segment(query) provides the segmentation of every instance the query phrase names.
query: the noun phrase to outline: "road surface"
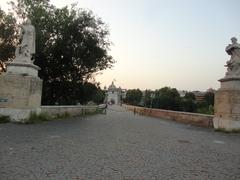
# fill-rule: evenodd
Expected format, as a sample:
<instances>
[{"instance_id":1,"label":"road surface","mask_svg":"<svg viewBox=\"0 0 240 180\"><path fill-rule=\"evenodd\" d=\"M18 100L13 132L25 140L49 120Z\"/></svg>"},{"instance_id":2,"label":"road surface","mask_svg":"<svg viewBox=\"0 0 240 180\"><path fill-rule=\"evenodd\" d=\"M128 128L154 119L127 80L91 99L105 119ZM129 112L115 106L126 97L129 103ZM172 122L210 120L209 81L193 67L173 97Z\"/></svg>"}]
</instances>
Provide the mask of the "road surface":
<instances>
[{"instance_id":1,"label":"road surface","mask_svg":"<svg viewBox=\"0 0 240 180\"><path fill-rule=\"evenodd\" d=\"M240 179L240 134L228 134L215 132L211 129L202 128L160 119L135 115L131 112L127 112L124 108L116 106L110 106L106 114L78 117L30 125L4 124L0 124L0 180L54 180L111 179L139 180L164 179L174 179L179 180L183 179L196 180L216 179L217 180L235 180Z\"/></svg>"}]
</instances>

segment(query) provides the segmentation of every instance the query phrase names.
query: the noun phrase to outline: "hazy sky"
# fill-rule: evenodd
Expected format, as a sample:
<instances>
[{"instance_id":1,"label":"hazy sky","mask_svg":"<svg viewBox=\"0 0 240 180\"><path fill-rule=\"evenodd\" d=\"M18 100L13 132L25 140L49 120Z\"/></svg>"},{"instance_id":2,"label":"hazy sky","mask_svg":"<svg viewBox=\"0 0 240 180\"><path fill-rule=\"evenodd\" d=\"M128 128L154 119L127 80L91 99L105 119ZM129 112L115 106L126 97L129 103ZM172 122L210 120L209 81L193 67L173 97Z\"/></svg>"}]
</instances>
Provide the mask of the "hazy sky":
<instances>
[{"instance_id":1,"label":"hazy sky","mask_svg":"<svg viewBox=\"0 0 240 180\"><path fill-rule=\"evenodd\" d=\"M217 89L220 85L217 80L224 76L226 69L224 66L229 57L225 52L225 48L230 42L230 37L235 36L240 39L240 15L239 10L240 4L240 0L146 0L52 0L51 2L60 7L74 2L78 2L78 7L91 9L98 16L102 18L104 22L108 24L110 29L110 39L113 43L110 53L117 62L111 70L105 70L102 75L97 76L96 80L101 82L102 86L110 84L113 79L116 79L116 84L124 88L157 89L167 85L182 90L205 90L211 87ZM8 0L0 0L2 6Z\"/></svg>"}]
</instances>

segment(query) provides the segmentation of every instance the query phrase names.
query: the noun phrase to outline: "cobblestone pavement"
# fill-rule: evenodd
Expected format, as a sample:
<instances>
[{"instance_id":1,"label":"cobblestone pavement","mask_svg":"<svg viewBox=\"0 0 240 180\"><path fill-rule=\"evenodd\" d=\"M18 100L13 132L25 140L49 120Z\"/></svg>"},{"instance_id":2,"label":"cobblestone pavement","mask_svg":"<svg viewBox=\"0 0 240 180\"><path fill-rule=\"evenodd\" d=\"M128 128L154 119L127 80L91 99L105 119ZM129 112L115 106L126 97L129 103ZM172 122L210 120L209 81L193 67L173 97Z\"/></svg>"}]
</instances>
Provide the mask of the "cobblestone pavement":
<instances>
[{"instance_id":1,"label":"cobblestone pavement","mask_svg":"<svg viewBox=\"0 0 240 180\"><path fill-rule=\"evenodd\" d=\"M110 106L106 116L105 114L73 118L31 125L0 124L0 180L21 180L68 180L91 179L122 179L129 180L174 179L178 180L185 179L193 180L204 179L228 180L235 179L240 179L240 134L228 134L215 132L211 129L200 128L174 122L136 115L130 112L126 112L123 108Z\"/></svg>"}]
</instances>

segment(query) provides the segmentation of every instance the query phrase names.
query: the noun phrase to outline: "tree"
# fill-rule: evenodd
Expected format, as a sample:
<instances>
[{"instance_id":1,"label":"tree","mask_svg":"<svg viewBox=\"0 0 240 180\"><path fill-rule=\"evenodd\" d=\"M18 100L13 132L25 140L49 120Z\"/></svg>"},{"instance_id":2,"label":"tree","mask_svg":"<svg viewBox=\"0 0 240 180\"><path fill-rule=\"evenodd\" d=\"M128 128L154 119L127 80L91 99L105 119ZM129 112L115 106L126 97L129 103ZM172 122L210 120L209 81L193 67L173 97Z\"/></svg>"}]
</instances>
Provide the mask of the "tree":
<instances>
[{"instance_id":1,"label":"tree","mask_svg":"<svg viewBox=\"0 0 240 180\"><path fill-rule=\"evenodd\" d=\"M13 16L12 14L6 14L0 7L0 61L2 61L4 62L12 60L14 58L14 54L16 43L17 32L16 27L16 20Z\"/></svg>"},{"instance_id":2,"label":"tree","mask_svg":"<svg viewBox=\"0 0 240 180\"><path fill-rule=\"evenodd\" d=\"M96 104L100 104L104 103L105 97L105 91L101 90L99 87L96 89L96 91L93 96L93 100Z\"/></svg>"},{"instance_id":3,"label":"tree","mask_svg":"<svg viewBox=\"0 0 240 180\"><path fill-rule=\"evenodd\" d=\"M194 100L186 98L183 98L181 101L181 105L182 111L189 112L196 112L197 106Z\"/></svg>"},{"instance_id":4,"label":"tree","mask_svg":"<svg viewBox=\"0 0 240 180\"><path fill-rule=\"evenodd\" d=\"M147 107L151 107L152 99L151 94L154 93L150 90L145 90L144 99L144 106Z\"/></svg>"},{"instance_id":5,"label":"tree","mask_svg":"<svg viewBox=\"0 0 240 180\"><path fill-rule=\"evenodd\" d=\"M180 110L181 108L181 101L180 96L176 88L165 87L155 91L155 97L153 101L153 107L156 108L171 110Z\"/></svg>"},{"instance_id":6,"label":"tree","mask_svg":"<svg viewBox=\"0 0 240 180\"><path fill-rule=\"evenodd\" d=\"M212 92L206 92L204 96L204 101L197 103L197 110L195 110L199 113L206 114L214 114L214 93Z\"/></svg>"},{"instance_id":7,"label":"tree","mask_svg":"<svg viewBox=\"0 0 240 180\"><path fill-rule=\"evenodd\" d=\"M191 92L187 92L184 97L184 99L192 100L196 100L195 94Z\"/></svg>"},{"instance_id":8,"label":"tree","mask_svg":"<svg viewBox=\"0 0 240 180\"><path fill-rule=\"evenodd\" d=\"M111 67L114 62L113 58L108 53L110 43L108 38L109 34L109 31L107 27L100 18L95 17L91 11L80 9L73 5L70 7L57 8L49 3L49 0L18 0L18 3L13 5L14 10L23 21L26 17L30 18L36 29L36 45L35 64L39 66L41 69L39 73L40 78L43 79L43 85L42 104L72 104L84 100L85 93L81 94L84 90L84 86L89 79L92 78L94 73Z\"/></svg>"},{"instance_id":9,"label":"tree","mask_svg":"<svg viewBox=\"0 0 240 180\"><path fill-rule=\"evenodd\" d=\"M214 93L212 92L206 92L206 94L204 96L205 101L209 104L207 105L211 105L214 106Z\"/></svg>"},{"instance_id":10,"label":"tree","mask_svg":"<svg viewBox=\"0 0 240 180\"><path fill-rule=\"evenodd\" d=\"M131 89L133 90L128 90L126 94L125 102L132 105L137 105L141 102L142 96L142 92L138 89Z\"/></svg>"},{"instance_id":11,"label":"tree","mask_svg":"<svg viewBox=\"0 0 240 180\"><path fill-rule=\"evenodd\" d=\"M183 98L181 98L181 107L182 111L189 112L196 112L197 107L196 103L195 99L196 100L195 94L191 92L187 92Z\"/></svg>"},{"instance_id":12,"label":"tree","mask_svg":"<svg viewBox=\"0 0 240 180\"><path fill-rule=\"evenodd\" d=\"M207 101L203 100L205 101L199 102L197 103L197 107L196 111L197 113L206 114L213 114L214 113L213 106L208 104Z\"/></svg>"}]
</instances>

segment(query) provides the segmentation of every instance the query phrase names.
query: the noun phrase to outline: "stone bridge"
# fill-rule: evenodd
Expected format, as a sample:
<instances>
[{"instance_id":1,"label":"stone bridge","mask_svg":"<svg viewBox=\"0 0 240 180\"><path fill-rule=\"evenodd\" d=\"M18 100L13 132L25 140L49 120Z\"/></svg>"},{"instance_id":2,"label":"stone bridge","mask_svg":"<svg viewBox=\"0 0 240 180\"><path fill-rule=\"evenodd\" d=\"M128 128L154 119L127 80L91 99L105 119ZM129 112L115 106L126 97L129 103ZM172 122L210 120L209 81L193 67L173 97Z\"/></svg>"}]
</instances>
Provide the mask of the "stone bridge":
<instances>
[{"instance_id":1,"label":"stone bridge","mask_svg":"<svg viewBox=\"0 0 240 180\"><path fill-rule=\"evenodd\" d=\"M233 180L240 179L240 134L230 134L214 132L214 129L198 127L162 119L151 117L141 116L125 110L124 108L116 106L110 106L106 114L78 117L30 125L6 124L0 124L0 179L3 180L56 180L103 179L147 180L152 179L187 179L192 180L199 179Z\"/></svg>"}]
</instances>

